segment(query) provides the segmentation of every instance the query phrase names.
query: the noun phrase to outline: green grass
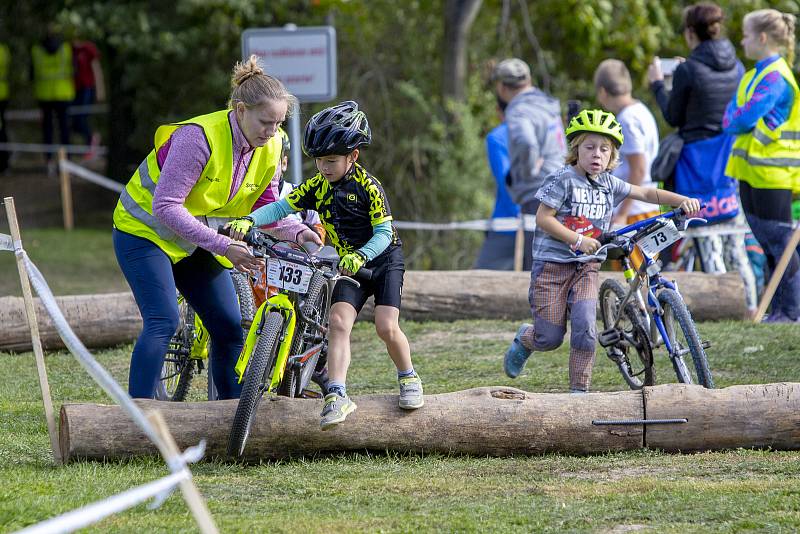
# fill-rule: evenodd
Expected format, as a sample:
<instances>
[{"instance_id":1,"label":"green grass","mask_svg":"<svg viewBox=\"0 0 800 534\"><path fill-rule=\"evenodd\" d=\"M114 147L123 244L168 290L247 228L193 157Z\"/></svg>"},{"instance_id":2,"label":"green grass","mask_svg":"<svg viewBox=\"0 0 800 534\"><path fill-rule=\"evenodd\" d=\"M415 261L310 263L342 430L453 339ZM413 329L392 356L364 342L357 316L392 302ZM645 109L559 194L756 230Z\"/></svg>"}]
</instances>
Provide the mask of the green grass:
<instances>
[{"instance_id":1,"label":"green grass","mask_svg":"<svg viewBox=\"0 0 800 534\"><path fill-rule=\"evenodd\" d=\"M549 456L500 458L382 453L347 454L245 466L206 461L193 467L194 476L222 532L408 532L412 531L619 532L642 530L653 532L794 532L800 528L800 452L753 451L747 450L679 455L646 450L586 457ZM0 354L6 377L0 385L0 531L11 531L165 475L163 463L152 457L117 463L87 462L52 468L32 354ZM465 321L453 323L402 323L412 345L415 365L425 381L426 393L439 393L486 385L510 385L534 392L566 391L568 348L534 356L520 378L511 381L502 373L501 356L517 325L502 321ZM735 322L701 323L700 332L714 343L708 354L718 387L747 383L800 381L800 329L790 325L754 325ZM348 388L353 395L397 390L392 364L370 324L357 324L353 337L353 359ZM173 494L158 511L139 506L99 523L91 532L195 532L194 522L181 498ZM107 396L87 380L85 373L69 354L60 353L47 356L52 393L57 404L67 401L108 402ZM98 358L122 384L126 384L130 345L97 353ZM621 390L621 379L610 361L599 353L593 381L594 390ZM191 396L202 399L203 380L197 380ZM662 367L661 382L672 380Z\"/></svg>"},{"instance_id":2,"label":"green grass","mask_svg":"<svg viewBox=\"0 0 800 534\"><path fill-rule=\"evenodd\" d=\"M127 284L118 266L113 250L110 227L99 229L76 229L68 233L61 229L39 229L23 230L22 239L23 246L33 262L42 272L55 295L111 292L128 290ZM1 252L0 260L0 296L7 295L22 296L14 255L7 252Z\"/></svg>"}]
</instances>

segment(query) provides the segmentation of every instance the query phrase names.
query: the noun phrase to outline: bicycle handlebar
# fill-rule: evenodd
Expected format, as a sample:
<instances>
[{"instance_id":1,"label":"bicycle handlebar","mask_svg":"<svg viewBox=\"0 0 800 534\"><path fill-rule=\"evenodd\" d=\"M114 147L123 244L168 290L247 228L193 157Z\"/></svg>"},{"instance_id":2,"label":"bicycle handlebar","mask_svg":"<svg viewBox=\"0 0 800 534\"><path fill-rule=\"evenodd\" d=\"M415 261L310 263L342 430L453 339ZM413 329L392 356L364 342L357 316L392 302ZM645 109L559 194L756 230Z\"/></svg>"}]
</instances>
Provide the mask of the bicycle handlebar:
<instances>
[{"instance_id":1,"label":"bicycle handlebar","mask_svg":"<svg viewBox=\"0 0 800 534\"><path fill-rule=\"evenodd\" d=\"M273 256L301 262L305 264L312 264L315 268L317 262L312 255L321 249L311 242L306 243L304 251L297 251L290 249L274 249L276 244L289 242L274 239L266 233L253 227L244 236L243 241L250 246L269 252ZM365 280L371 280L374 272L370 269L363 267L353 276ZM217 233L230 237L230 228L220 225L217 229ZM336 262L328 262L334 268L338 268L338 258Z\"/></svg>"}]
</instances>

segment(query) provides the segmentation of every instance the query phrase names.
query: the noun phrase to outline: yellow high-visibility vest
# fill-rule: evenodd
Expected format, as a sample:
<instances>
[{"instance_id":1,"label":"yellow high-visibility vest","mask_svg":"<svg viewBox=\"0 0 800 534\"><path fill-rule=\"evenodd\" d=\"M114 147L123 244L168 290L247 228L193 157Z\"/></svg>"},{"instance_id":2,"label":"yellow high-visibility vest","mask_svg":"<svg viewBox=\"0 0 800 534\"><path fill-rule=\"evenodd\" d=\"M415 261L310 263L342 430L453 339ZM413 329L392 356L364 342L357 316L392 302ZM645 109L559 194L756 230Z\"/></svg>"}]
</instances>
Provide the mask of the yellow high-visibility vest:
<instances>
[{"instance_id":1,"label":"yellow high-visibility vest","mask_svg":"<svg viewBox=\"0 0 800 534\"><path fill-rule=\"evenodd\" d=\"M280 164L281 138L275 134L264 146L255 149L243 182L234 196L229 200L233 177L233 135L228 117L229 110L222 110L181 122L158 127L154 137L154 148L139 166L121 194L113 215L114 227L121 231L147 239L159 246L175 263L193 253L197 246L180 238L153 215L152 205L154 192L160 176L160 170L157 159L157 152L169 139L173 132L183 125L194 124L202 128L210 148L210 157L198 180L184 202L184 207L198 220L215 230L218 222L249 214L254 204L269 184ZM226 258L217 256L218 261L227 267L232 267Z\"/></svg>"},{"instance_id":2,"label":"yellow high-visibility vest","mask_svg":"<svg viewBox=\"0 0 800 534\"><path fill-rule=\"evenodd\" d=\"M725 171L726 175L747 182L751 187L765 189L788 189L800 192L800 91L791 69L783 58L779 58L756 75L755 69L747 71L740 82L736 97L736 105L742 107L753 95L756 87L767 74L777 71L792 88L794 95L793 103L788 119L774 130L768 128L763 118L759 119L754 128L748 133L737 135Z\"/></svg>"},{"instance_id":3,"label":"yellow high-visibility vest","mask_svg":"<svg viewBox=\"0 0 800 534\"><path fill-rule=\"evenodd\" d=\"M0 43L0 101L8 100L10 92L9 89L9 81L10 53L9 48L5 43Z\"/></svg>"},{"instance_id":4,"label":"yellow high-visibility vest","mask_svg":"<svg viewBox=\"0 0 800 534\"><path fill-rule=\"evenodd\" d=\"M33 46L31 51L32 55L34 78L34 95L38 101L74 101L75 95L74 74L72 48L70 44L65 42L52 54L48 54L41 45L37 44Z\"/></svg>"}]
</instances>

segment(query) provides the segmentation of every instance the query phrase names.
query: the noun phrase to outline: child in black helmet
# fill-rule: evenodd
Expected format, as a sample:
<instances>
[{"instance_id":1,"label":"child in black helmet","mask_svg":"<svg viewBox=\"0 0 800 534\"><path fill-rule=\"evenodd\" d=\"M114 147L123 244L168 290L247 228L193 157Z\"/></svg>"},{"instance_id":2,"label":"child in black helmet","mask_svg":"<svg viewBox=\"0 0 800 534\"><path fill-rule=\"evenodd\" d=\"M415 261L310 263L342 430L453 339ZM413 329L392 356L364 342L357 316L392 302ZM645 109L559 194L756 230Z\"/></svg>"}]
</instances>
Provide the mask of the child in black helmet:
<instances>
[{"instance_id":1,"label":"child in black helmet","mask_svg":"<svg viewBox=\"0 0 800 534\"><path fill-rule=\"evenodd\" d=\"M375 297L375 327L397 368L400 387L399 407L405 409L416 409L424 404L421 380L413 368L408 340L398 325L404 269L404 261L400 239L393 225L389 205L380 182L357 163L360 148L371 143L371 133L366 116L354 101L346 101L315 114L306 125L303 146L305 154L315 159L319 173L299 186L283 200L262 207L250 214L250 223L261 227L302 209L313 209L319 213L328 239L340 255L340 267L345 274L355 274L363 265L373 271L372 280L359 280L361 287L346 283L337 284L333 292L328 343L328 390L321 416L321 429L326 430L341 422L356 409L355 403L347 396L345 382L350 360L350 333L358 313L370 295ZM236 229L246 231L247 219L238 219Z\"/></svg>"},{"instance_id":2,"label":"child in black helmet","mask_svg":"<svg viewBox=\"0 0 800 534\"><path fill-rule=\"evenodd\" d=\"M585 110L572 118L566 132L569 148L565 166L548 177L535 196L541 202L537 210L529 298L534 323L521 326L505 355L504 368L507 375L513 378L519 375L533 351L550 351L561 345L565 334L567 317L571 322L569 376L571 393L582 393L588 391L595 354L598 268L606 253L596 254L601 245L597 239L602 232L609 231L613 208L627 197L652 203L679 206L687 213L694 215L700 208L698 200L662 190L628 184L610 173L617 165L623 138L621 127L612 114L601 110Z\"/></svg>"}]
</instances>

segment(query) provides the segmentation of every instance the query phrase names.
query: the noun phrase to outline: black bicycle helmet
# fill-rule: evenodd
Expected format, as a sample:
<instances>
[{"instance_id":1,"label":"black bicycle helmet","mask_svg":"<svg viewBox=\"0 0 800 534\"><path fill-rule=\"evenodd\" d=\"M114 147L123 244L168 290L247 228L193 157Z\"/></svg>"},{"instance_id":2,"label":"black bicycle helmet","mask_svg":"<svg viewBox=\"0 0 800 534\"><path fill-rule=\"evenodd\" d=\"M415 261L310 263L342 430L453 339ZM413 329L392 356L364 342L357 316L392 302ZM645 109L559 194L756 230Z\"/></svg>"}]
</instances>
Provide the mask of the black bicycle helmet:
<instances>
[{"instance_id":1,"label":"black bicycle helmet","mask_svg":"<svg viewBox=\"0 0 800 534\"><path fill-rule=\"evenodd\" d=\"M303 151L308 156L314 158L330 155L345 155L362 146L371 144L371 132L366 115L358 109L358 104L353 101L345 101L321 111L312 116L305 128L303 143Z\"/></svg>"}]
</instances>

